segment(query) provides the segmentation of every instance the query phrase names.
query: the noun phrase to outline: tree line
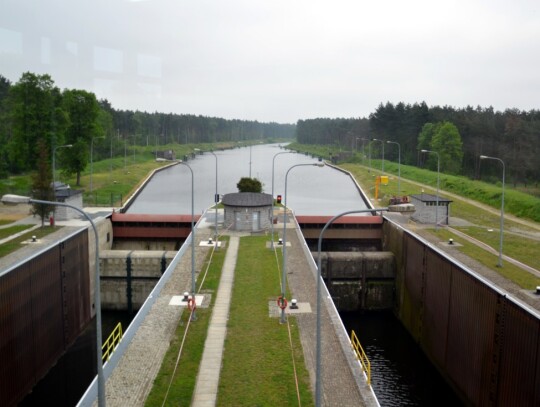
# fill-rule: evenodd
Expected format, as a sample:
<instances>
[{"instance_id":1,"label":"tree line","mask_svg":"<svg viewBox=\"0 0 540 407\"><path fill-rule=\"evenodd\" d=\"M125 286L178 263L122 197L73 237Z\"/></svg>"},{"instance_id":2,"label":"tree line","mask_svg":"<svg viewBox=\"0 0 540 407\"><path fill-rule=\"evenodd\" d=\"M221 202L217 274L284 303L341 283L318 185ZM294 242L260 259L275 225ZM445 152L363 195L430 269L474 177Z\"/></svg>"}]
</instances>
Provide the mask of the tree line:
<instances>
[{"instance_id":1,"label":"tree line","mask_svg":"<svg viewBox=\"0 0 540 407\"><path fill-rule=\"evenodd\" d=\"M490 177L494 180L501 178L501 166L481 164L480 155L496 157L504 161L507 179L516 184L538 183L540 172L540 110L522 111L515 109L507 109L502 112L491 108L474 107L457 108L449 106L436 106L428 107L426 103L405 104L401 102L397 104L388 103L379 105L369 118L325 119L301 120L297 122L297 139L299 143L330 145L346 151L370 148L374 157L381 158L382 144L370 140L377 139L385 142L385 159L389 159L397 162L400 149L401 155L401 163L422 166L427 162L431 167L436 166L436 158L429 154L422 154L421 149L437 151L441 157L441 171L463 175L476 179L480 177L480 169L483 178ZM386 141L399 142L399 147L392 145Z\"/></svg>"},{"instance_id":2,"label":"tree line","mask_svg":"<svg viewBox=\"0 0 540 407\"><path fill-rule=\"evenodd\" d=\"M264 123L256 121L233 120L195 115L123 110L115 109L106 99L98 100L94 94L84 90L71 89L59 90L50 75L27 72L14 84L0 74L0 178L37 169L40 157L50 162L56 156L61 159L60 169L71 175L77 174L77 186L80 175L89 161L90 150L93 143L111 148L98 148L93 152L95 160L109 157L112 150L117 155L123 155L125 146L154 146L157 151L161 145L176 143L246 142L258 140L266 141L277 138L294 138L295 124ZM59 148L68 145L72 147Z\"/></svg>"}]
</instances>

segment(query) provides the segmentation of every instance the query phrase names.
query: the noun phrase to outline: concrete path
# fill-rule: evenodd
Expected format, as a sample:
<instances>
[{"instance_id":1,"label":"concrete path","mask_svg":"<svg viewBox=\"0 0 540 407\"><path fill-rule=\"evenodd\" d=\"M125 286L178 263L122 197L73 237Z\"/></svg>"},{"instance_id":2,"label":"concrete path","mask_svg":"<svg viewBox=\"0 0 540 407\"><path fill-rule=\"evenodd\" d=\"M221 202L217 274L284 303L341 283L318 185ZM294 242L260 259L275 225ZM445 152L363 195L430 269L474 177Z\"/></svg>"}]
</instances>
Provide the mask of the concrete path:
<instances>
[{"instance_id":1,"label":"concrete path","mask_svg":"<svg viewBox=\"0 0 540 407\"><path fill-rule=\"evenodd\" d=\"M225 339L234 278L234 273L238 251L239 243L239 237L231 235L223 267L221 278L206 340L202 359L198 375L192 403L193 407L213 407L216 403L222 360Z\"/></svg>"}]
</instances>

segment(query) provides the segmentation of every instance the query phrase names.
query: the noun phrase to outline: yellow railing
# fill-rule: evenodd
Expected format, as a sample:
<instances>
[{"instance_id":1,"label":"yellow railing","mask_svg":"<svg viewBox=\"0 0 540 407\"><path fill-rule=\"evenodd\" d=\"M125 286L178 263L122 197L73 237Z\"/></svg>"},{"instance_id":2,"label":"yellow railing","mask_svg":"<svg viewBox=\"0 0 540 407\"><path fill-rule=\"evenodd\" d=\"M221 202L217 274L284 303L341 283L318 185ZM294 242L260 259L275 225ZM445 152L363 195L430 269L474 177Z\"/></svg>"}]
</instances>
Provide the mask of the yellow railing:
<instances>
[{"instance_id":1,"label":"yellow railing","mask_svg":"<svg viewBox=\"0 0 540 407\"><path fill-rule=\"evenodd\" d=\"M353 329L351 332L351 343L357 357L360 362L367 377L367 382L369 386L371 383L371 373L370 362L362 347L358 338Z\"/></svg>"},{"instance_id":2,"label":"yellow railing","mask_svg":"<svg viewBox=\"0 0 540 407\"><path fill-rule=\"evenodd\" d=\"M102 346L102 359L104 363L110 358L116 347L120 342L123 336L121 323L119 322L114 329Z\"/></svg>"}]
</instances>

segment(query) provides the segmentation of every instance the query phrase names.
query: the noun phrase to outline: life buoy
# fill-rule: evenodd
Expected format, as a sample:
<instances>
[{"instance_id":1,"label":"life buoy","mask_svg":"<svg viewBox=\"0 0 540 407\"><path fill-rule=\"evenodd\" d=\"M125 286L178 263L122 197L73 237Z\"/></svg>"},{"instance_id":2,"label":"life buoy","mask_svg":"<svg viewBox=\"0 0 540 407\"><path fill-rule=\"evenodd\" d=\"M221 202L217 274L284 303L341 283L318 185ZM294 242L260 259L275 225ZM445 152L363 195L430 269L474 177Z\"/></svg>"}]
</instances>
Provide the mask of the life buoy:
<instances>
[{"instance_id":1,"label":"life buoy","mask_svg":"<svg viewBox=\"0 0 540 407\"><path fill-rule=\"evenodd\" d=\"M277 303L278 307L282 309L282 310L286 309L287 305L287 299L285 297L281 296L277 299Z\"/></svg>"},{"instance_id":2,"label":"life buoy","mask_svg":"<svg viewBox=\"0 0 540 407\"><path fill-rule=\"evenodd\" d=\"M191 311L195 310L196 306L196 302L194 298L189 298L187 304L190 311Z\"/></svg>"}]
</instances>

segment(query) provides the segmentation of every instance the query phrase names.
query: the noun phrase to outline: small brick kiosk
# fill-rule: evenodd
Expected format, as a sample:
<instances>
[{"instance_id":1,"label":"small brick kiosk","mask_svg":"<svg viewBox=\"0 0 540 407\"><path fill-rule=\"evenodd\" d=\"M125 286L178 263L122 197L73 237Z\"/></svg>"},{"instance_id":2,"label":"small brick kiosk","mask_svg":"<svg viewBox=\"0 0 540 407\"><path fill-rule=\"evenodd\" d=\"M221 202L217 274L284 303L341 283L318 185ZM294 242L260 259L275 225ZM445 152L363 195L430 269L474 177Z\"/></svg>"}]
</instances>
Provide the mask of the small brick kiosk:
<instances>
[{"instance_id":1,"label":"small brick kiosk","mask_svg":"<svg viewBox=\"0 0 540 407\"><path fill-rule=\"evenodd\" d=\"M415 208L415 212L411 217L411 219L420 223L429 224L435 224L436 220L436 211L437 213L437 220L439 225L448 225L448 220L450 215L449 208L449 204L453 201L440 197L439 195L437 208L437 197L436 195L421 193L423 194L410 195L410 199Z\"/></svg>"},{"instance_id":2,"label":"small brick kiosk","mask_svg":"<svg viewBox=\"0 0 540 407\"><path fill-rule=\"evenodd\" d=\"M239 193L232 193L224 195L222 199L222 203L224 207L224 226L232 230L243 231L259 231L264 230L270 227L273 202L271 194L247 192L241 192Z\"/></svg>"}]
</instances>

